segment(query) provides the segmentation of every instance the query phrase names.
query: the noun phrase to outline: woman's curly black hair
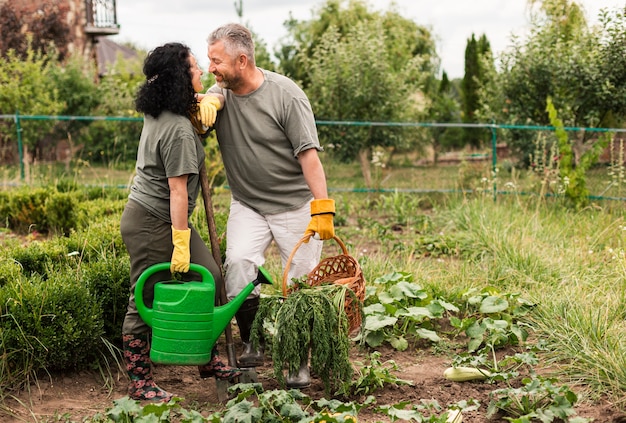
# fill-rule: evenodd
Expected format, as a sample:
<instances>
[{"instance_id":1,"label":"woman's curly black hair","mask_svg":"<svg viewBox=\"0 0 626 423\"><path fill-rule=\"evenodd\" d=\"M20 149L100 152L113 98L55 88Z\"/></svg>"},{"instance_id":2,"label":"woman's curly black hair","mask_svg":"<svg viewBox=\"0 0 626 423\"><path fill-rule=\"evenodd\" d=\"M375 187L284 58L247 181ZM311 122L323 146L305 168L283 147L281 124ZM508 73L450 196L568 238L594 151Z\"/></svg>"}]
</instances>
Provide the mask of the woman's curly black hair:
<instances>
[{"instance_id":1,"label":"woman's curly black hair","mask_svg":"<svg viewBox=\"0 0 626 423\"><path fill-rule=\"evenodd\" d=\"M144 60L143 71L147 79L140 87L137 93L135 101L136 110L142 113L150 115L157 118L165 109L175 114L186 116L194 116L198 108L191 76L191 67L189 59L192 53L189 47L180 43L167 43L152 50Z\"/></svg>"}]
</instances>

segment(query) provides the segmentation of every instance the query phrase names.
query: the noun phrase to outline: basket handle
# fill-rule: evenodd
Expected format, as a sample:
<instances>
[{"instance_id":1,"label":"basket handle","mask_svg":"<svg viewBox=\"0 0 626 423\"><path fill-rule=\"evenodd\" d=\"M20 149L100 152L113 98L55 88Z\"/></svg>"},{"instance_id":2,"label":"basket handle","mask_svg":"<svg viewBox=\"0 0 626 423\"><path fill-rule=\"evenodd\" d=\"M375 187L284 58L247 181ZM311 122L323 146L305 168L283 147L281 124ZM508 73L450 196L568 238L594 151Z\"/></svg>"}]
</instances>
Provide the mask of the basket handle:
<instances>
[{"instance_id":1,"label":"basket handle","mask_svg":"<svg viewBox=\"0 0 626 423\"><path fill-rule=\"evenodd\" d=\"M301 245L309 240L313 235L305 235L300 239L294 247L291 253L286 262L283 274L282 287L283 296L287 296L287 287L288 273L293 259L297 251ZM333 238L341 248L343 252L343 254L348 255L348 251L345 245L341 239L336 235L334 235Z\"/></svg>"}]
</instances>

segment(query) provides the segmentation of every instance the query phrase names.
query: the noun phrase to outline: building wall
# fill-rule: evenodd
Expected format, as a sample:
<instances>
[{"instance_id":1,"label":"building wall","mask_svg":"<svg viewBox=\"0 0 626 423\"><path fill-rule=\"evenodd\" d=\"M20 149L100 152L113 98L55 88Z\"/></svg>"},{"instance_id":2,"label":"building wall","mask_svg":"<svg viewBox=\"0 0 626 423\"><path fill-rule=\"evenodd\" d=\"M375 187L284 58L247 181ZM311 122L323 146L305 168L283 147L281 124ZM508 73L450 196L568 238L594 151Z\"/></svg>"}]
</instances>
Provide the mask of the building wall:
<instances>
[{"instance_id":1,"label":"building wall","mask_svg":"<svg viewBox=\"0 0 626 423\"><path fill-rule=\"evenodd\" d=\"M85 5L85 0L0 0L0 7L9 6L22 24L18 31L24 35L40 28L49 26L49 20L54 16L58 16L60 22L66 31L62 35L62 42L56 44L63 56L76 53L84 54L87 58L95 58L94 43L93 37L85 33L85 28L87 23ZM0 36L0 51L2 46L3 41Z\"/></svg>"}]
</instances>

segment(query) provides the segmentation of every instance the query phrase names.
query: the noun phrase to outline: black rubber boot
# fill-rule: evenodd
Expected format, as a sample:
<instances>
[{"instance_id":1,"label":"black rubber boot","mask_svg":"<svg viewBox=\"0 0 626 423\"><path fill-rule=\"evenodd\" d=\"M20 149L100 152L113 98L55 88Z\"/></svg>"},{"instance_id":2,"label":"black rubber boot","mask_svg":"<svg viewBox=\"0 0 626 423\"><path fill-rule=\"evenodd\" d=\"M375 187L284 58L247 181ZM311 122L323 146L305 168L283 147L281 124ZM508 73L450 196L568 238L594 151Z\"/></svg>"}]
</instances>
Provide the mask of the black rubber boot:
<instances>
[{"instance_id":1,"label":"black rubber boot","mask_svg":"<svg viewBox=\"0 0 626 423\"><path fill-rule=\"evenodd\" d=\"M290 373L286 379L286 387L289 388L300 389L309 387L311 383L310 374L307 359L300 364L300 368L298 370L295 374Z\"/></svg>"},{"instance_id":2,"label":"black rubber boot","mask_svg":"<svg viewBox=\"0 0 626 423\"><path fill-rule=\"evenodd\" d=\"M235 315L243 345L243 353L238 359L238 364L240 368L246 368L260 366L264 364L264 351L262 343L258 349L254 349L250 341L251 330L259 305L259 298L255 297L245 301Z\"/></svg>"}]
</instances>

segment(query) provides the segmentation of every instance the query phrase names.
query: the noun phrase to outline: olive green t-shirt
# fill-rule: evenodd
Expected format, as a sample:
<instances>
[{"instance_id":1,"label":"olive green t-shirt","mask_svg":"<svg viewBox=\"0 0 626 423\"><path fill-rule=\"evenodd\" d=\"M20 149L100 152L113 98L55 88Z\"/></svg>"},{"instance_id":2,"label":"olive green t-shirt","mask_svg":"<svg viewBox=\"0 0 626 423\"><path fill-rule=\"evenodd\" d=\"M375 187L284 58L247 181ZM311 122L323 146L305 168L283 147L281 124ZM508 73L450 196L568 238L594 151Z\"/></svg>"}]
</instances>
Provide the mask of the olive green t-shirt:
<instances>
[{"instance_id":1,"label":"olive green t-shirt","mask_svg":"<svg viewBox=\"0 0 626 423\"><path fill-rule=\"evenodd\" d=\"M188 174L187 188L188 192L188 212L190 216L195 206L200 187L199 173L200 165L204 163L205 153L199 137L194 130L189 118L165 111L157 118L145 114L137 155L136 171L129 198L141 204L150 212L167 222L171 223L170 208L170 192L167 178Z\"/></svg>"},{"instance_id":2,"label":"olive green t-shirt","mask_svg":"<svg viewBox=\"0 0 626 423\"><path fill-rule=\"evenodd\" d=\"M313 198L296 156L305 149L315 148L321 151L314 115L309 101L302 89L287 77L261 69L266 79L259 88L250 94L240 96L234 94L229 90L213 86L209 91L224 94L226 104L218 114L215 127L228 182L234 199L263 215L269 215L296 209L301 207Z\"/></svg>"}]
</instances>

